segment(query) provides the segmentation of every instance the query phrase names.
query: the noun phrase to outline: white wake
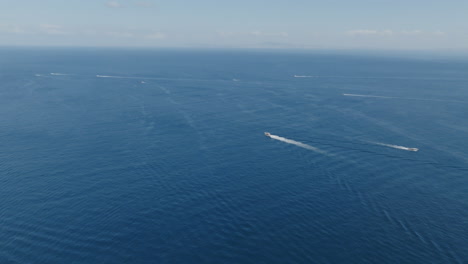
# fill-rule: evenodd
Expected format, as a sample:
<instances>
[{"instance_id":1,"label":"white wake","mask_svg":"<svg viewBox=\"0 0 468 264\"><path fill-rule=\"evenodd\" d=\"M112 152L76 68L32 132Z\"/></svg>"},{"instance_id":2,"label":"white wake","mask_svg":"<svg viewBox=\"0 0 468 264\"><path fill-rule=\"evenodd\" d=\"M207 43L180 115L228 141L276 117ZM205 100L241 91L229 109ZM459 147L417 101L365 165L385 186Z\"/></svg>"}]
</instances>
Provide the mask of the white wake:
<instances>
[{"instance_id":1,"label":"white wake","mask_svg":"<svg viewBox=\"0 0 468 264\"><path fill-rule=\"evenodd\" d=\"M350 94L344 93L343 96L360 97L380 98L393 99L413 100L424 101L446 102L461 103L465 103L464 101L452 100L434 99L416 98L395 97L386 96L368 95L354 94Z\"/></svg>"},{"instance_id":2,"label":"white wake","mask_svg":"<svg viewBox=\"0 0 468 264\"><path fill-rule=\"evenodd\" d=\"M382 146L398 149L409 151L415 151L415 152L419 150L418 148L413 148L407 147L396 145L382 143L374 142L368 142L371 143Z\"/></svg>"},{"instance_id":3,"label":"white wake","mask_svg":"<svg viewBox=\"0 0 468 264\"><path fill-rule=\"evenodd\" d=\"M58 73L50 73L50 75L59 76L65 76L70 74Z\"/></svg>"},{"instance_id":4,"label":"white wake","mask_svg":"<svg viewBox=\"0 0 468 264\"><path fill-rule=\"evenodd\" d=\"M120 79L132 78L130 77L114 76L103 75L96 75L96 77L101 78L122 78Z\"/></svg>"},{"instance_id":5,"label":"white wake","mask_svg":"<svg viewBox=\"0 0 468 264\"><path fill-rule=\"evenodd\" d=\"M353 94L345 94L347 93L343 94L343 96L347 96L360 97L365 97L380 98L391 98L396 99L397 97L380 96L371 95L367 95Z\"/></svg>"},{"instance_id":6,"label":"white wake","mask_svg":"<svg viewBox=\"0 0 468 264\"><path fill-rule=\"evenodd\" d=\"M328 153L320 149L304 143L289 139L275 135L270 135L269 137L276 140L281 141L286 143L295 145L306 149L311 150L318 153L324 154L328 154Z\"/></svg>"}]
</instances>

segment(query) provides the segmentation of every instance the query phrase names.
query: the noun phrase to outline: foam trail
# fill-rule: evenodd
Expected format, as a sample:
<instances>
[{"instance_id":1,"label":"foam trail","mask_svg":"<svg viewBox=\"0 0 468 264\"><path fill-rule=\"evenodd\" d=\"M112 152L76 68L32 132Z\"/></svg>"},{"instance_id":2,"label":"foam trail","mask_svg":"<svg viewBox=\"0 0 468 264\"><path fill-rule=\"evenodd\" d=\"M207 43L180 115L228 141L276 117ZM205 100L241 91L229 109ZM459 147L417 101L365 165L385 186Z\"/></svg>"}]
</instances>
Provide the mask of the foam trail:
<instances>
[{"instance_id":1,"label":"foam trail","mask_svg":"<svg viewBox=\"0 0 468 264\"><path fill-rule=\"evenodd\" d=\"M459 81L464 81L468 80L467 78L437 78L425 77L427 78L421 77L414 77L394 76L390 76L386 77L382 76L378 77L362 76L336 76L326 75L328 76L322 75L324 76L318 76L316 77L327 78L334 78L355 79L388 79L409 80L424 80L445 81L454 81L452 80Z\"/></svg>"},{"instance_id":2,"label":"foam trail","mask_svg":"<svg viewBox=\"0 0 468 264\"><path fill-rule=\"evenodd\" d=\"M101 78L109 78L126 79L162 79L160 78L153 78L137 77L133 77L121 76L117 76L101 75L96 75L96 77Z\"/></svg>"},{"instance_id":3,"label":"foam trail","mask_svg":"<svg viewBox=\"0 0 468 264\"><path fill-rule=\"evenodd\" d=\"M415 151L415 152L419 150L418 148L412 148L396 145L382 143L374 142L368 142L370 143L382 146L384 146L392 148L404 150L409 151Z\"/></svg>"},{"instance_id":4,"label":"foam trail","mask_svg":"<svg viewBox=\"0 0 468 264\"><path fill-rule=\"evenodd\" d=\"M129 76L121 76L103 75L96 75L96 77L101 78L109 78L126 79L132 79L149 80L176 80L178 79L164 78L159 78L143 77L139 77L133 76L135 77ZM181 79L179 80L183 80L185 79Z\"/></svg>"},{"instance_id":5,"label":"foam trail","mask_svg":"<svg viewBox=\"0 0 468 264\"><path fill-rule=\"evenodd\" d=\"M56 73L50 73L50 75L59 76L65 76L70 74Z\"/></svg>"},{"instance_id":6,"label":"foam trail","mask_svg":"<svg viewBox=\"0 0 468 264\"><path fill-rule=\"evenodd\" d=\"M295 78L312 78L316 76L304 75L294 75Z\"/></svg>"},{"instance_id":7,"label":"foam trail","mask_svg":"<svg viewBox=\"0 0 468 264\"><path fill-rule=\"evenodd\" d=\"M96 77L101 78L120 78L124 79L128 78L132 78L133 77L128 77L114 76L100 75L96 75Z\"/></svg>"},{"instance_id":8,"label":"foam trail","mask_svg":"<svg viewBox=\"0 0 468 264\"><path fill-rule=\"evenodd\" d=\"M286 143L295 145L306 149L311 150L318 153L324 154L328 154L328 153L315 147L311 146L307 144L303 143L293 140L282 137L275 135L270 135L269 137L273 139L281 141Z\"/></svg>"},{"instance_id":9,"label":"foam trail","mask_svg":"<svg viewBox=\"0 0 468 264\"><path fill-rule=\"evenodd\" d=\"M184 78L172 78L154 77L134 76L125 76L105 75L95 75L95 77L100 78L108 78L125 79L129 79L150 80L155 80L176 81L199 81L204 82L211 81L223 82L230 81L228 82L235 81L240 81L239 79L227 80L219 79L215 80L207 79Z\"/></svg>"},{"instance_id":10,"label":"foam trail","mask_svg":"<svg viewBox=\"0 0 468 264\"><path fill-rule=\"evenodd\" d=\"M411 100L426 101L445 102L461 103L465 103L464 101L452 100L434 99L415 98L394 97L386 96L367 95L355 94L348 94L344 93L343 96L362 97L378 98L395 99Z\"/></svg>"},{"instance_id":11,"label":"foam trail","mask_svg":"<svg viewBox=\"0 0 468 264\"><path fill-rule=\"evenodd\" d=\"M369 95L352 94L348 94L344 93L343 96L347 96L360 97L365 97L380 98L390 98L394 99L398 97L379 96Z\"/></svg>"}]
</instances>

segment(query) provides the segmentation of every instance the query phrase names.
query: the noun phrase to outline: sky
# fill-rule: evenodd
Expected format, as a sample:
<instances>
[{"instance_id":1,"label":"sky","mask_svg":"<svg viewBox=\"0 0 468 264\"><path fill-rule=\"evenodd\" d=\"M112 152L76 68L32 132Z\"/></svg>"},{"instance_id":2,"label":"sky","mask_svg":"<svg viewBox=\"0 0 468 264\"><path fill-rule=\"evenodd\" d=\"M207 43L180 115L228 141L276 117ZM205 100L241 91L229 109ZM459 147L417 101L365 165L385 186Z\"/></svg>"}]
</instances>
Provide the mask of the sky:
<instances>
[{"instance_id":1,"label":"sky","mask_svg":"<svg viewBox=\"0 0 468 264\"><path fill-rule=\"evenodd\" d=\"M323 1L313 0L238 0L234 1L212 0L74 0L0 0L0 46L67 46L164 47L213 48L268 48L291 49L340 49L403 50L468 50L468 0L332 0Z\"/></svg>"}]
</instances>

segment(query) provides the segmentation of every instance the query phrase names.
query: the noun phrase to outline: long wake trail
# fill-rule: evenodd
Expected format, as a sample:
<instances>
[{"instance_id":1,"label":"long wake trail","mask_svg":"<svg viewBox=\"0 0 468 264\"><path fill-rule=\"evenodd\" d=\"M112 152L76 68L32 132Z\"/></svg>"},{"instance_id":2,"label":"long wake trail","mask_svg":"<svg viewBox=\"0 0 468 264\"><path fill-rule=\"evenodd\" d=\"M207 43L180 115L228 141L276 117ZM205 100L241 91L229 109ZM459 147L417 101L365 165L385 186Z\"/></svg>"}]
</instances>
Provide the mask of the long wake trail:
<instances>
[{"instance_id":1,"label":"long wake trail","mask_svg":"<svg viewBox=\"0 0 468 264\"><path fill-rule=\"evenodd\" d=\"M275 135L270 135L270 138L280 141L290 144L295 145L299 147L313 151L322 154L329 155L331 155L326 152L320 149L307 144L290 139L289 139Z\"/></svg>"},{"instance_id":2,"label":"long wake trail","mask_svg":"<svg viewBox=\"0 0 468 264\"><path fill-rule=\"evenodd\" d=\"M50 73L50 75L55 76L66 76L71 74L59 73Z\"/></svg>"},{"instance_id":3,"label":"long wake trail","mask_svg":"<svg viewBox=\"0 0 468 264\"><path fill-rule=\"evenodd\" d=\"M313 78L317 76L307 75L295 75L292 77L297 78Z\"/></svg>"},{"instance_id":4,"label":"long wake trail","mask_svg":"<svg viewBox=\"0 0 468 264\"><path fill-rule=\"evenodd\" d=\"M433 99L417 98L411 98L399 97L383 96L371 95L353 94L344 93L343 96L356 97L361 97L376 98L395 99L411 100L426 101L443 102L462 103L467 103L463 101L453 100Z\"/></svg>"},{"instance_id":5,"label":"long wake trail","mask_svg":"<svg viewBox=\"0 0 468 264\"><path fill-rule=\"evenodd\" d=\"M391 98L389 99L393 98L394 99L399 97L394 97L382 96L368 95L352 94L348 94L344 93L343 96L361 97L365 97L378 98Z\"/></svg>"},{"instance_id":6,"label":"long wake trail","mask_svg":"<svg viewBox=\"0 0 468 264\"><path fill-rule=\"evenodd\" d=\"M388 147L396 149L404 150L409 151L413 151L415 152L419 150L418 148L413 148L407 147L396 145L382 143L374 142L368 142L376 145L378 145Z\"/></svg>"}]
</instances>

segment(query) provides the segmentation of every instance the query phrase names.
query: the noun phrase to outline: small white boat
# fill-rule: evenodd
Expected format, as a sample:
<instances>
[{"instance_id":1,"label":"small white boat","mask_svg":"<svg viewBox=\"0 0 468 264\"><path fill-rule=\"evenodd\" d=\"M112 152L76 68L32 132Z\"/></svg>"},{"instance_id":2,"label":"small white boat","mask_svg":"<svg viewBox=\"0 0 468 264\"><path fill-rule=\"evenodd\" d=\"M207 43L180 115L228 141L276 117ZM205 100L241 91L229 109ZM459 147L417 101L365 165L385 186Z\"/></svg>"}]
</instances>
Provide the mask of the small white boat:
<instances>
[{"instance_id":1,"label":"small white boat","mask_svg":"<svg viewBox=\"0 0 468 264\"><path fill-rule=\"evenodd\" d=\"M268 132L264 132L265 136L270 137L272 135Z\"/></svg>"},{"instance_id":2,"label":"small white boat","mask_svg":"<svg viewBox=\"0 0 468 264\"><path fill-rule=\"evenodd\" d=\"M418 148L408 148L409 151L415 151L415 152L419 150Z\"/></svg>"}]
</instances>

